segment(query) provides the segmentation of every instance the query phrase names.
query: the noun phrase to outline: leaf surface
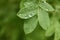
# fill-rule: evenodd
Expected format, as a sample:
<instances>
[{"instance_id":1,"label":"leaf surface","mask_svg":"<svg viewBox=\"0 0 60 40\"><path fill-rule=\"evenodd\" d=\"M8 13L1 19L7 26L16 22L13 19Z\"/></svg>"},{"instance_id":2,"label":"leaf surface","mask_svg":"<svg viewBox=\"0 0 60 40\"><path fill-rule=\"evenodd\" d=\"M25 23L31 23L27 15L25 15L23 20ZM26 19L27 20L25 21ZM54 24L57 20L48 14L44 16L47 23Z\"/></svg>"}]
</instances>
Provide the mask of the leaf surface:
<instances>
[{"instance_id":1,"label":"leaf surface","mask_svg":"<svg viewBox=\"0 0 60 40\"><path fill-rule=\"evenodd\" d=\"M40 9L38 15L38 17L39 23L44 30L48 30L47 29L50 25L50 21L48 13L42 9Z\"/></svg>"},{"instance_id":2,"label":"leaf surface","mask_svg":"<svg viewBox=\"0 0 60 40\"><path fill-rule=\"evenodd\" d=\"M36 16L32 17L32 18L25 21L24 24L24 30L25 34L29 34L29 33L33 32L37 25L38 21Z\"/></svg>"},{"instance_id":3,"label":"leaf surface","mask_svg":"<svg viewBox=\"0 0 60 40\"><path fill-rule=\"evenodd\" d=\"M42 1L42 3L41 1L39 5L43 10L48 11L54 11L54 9L51 5L44 1Z\"/></svg>"}]
</instances>

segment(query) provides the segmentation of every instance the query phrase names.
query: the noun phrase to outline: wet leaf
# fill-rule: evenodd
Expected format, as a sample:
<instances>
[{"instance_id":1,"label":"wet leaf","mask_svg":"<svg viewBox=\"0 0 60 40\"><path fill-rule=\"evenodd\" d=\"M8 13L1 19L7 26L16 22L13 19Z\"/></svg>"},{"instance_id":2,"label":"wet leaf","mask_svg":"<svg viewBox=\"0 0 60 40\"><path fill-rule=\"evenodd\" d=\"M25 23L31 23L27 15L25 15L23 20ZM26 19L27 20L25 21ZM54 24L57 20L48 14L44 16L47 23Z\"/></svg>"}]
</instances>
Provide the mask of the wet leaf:
<instances>
[{"instance_id":1,"label":"wet leaf","mask_svg":"<svg viewBox=\"0 0 60 40\"><path fill-rule=\"evenodd\" d=\"M24 30L25 34L29 34L29 33L33 32L37 25L38 21L36 16L32 17L32 18L25 21L24 24Z\"/></svg>"},{"instance_id":2,"label":"wet leaf","mask_svg":"<svg viewBox=\"0 0 60 40\"><path fill-rule=\"evenodd\" d=\"M34 16L35 14L36 16L36 6L35 8L33 7L27 7L29 8L24 8L19 11L17 15L21 18L24 19L28 19Z\"/></svg>"},{"instance_id":3,"label":"wet leaf","mask_svg":"<svg viewBox=\"0 0 60 40\"><path fill-rule=\"evenodd\" d=\"M54 9L51 5L44 1L42 1L42 3L41 1L39 5L43 10L48 11L54 11Z\"/></svg>"}]
</instances>

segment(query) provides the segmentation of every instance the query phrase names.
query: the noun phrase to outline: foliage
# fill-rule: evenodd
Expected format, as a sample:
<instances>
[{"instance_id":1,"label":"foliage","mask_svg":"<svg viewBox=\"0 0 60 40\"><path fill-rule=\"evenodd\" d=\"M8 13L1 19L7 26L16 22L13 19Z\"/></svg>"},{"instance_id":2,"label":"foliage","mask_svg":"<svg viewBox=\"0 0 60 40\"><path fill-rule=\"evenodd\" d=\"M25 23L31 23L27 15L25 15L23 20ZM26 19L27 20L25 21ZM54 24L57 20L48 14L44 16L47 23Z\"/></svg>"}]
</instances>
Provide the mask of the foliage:
<instances>
[{"instance_id":1,"label":"foliage","mask_svg":"<svg viewBox=\"0 0 60 40\"><path fill-rule=\"evenodd\" d=\"M60 30L59 32L60 28L60 0L0 0L0 40L60 40Z\"/></svg>"}]
</instances>

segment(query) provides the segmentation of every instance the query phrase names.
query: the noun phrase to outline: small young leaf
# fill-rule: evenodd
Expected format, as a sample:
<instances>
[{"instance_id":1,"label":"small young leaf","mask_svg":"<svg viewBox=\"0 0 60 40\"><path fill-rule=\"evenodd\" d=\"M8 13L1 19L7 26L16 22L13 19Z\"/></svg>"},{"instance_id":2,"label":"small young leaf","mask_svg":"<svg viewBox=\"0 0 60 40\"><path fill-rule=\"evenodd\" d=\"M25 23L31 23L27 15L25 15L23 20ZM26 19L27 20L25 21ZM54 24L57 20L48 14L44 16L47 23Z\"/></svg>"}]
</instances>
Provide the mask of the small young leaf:
<instances>
[{"instance_id":1,"label":"small young leaf","mask_svg":"<svg viewBox=\"0 0 60 40\"><path fill-rule=\"evenodd\" d=\"M51 19L50 23L51 23L49 28L48 26L48 29L46 31L46 36L49 37L53 35L55 31L55 23L54 19Z\"/></svg>"},{"instance_id":2,"label":"small young leaf","mask_svg":"<svg viewBox=\"0 0 60 40\"><path fill-rule=\"evenodd\" d=\"M36 16L32 17L32 18L25 21L24 24L24 30L25 34L29 34L29 33L33 32L37 25L38 21Z\"/></svg>"},{"instance_id":3,"label":"small young leaf","mask_svg":"<svg viewBox=\"0 0 60 40\"><path fill-rule=\"evenodd\" d=\"M39 23L44 30L48 30L47 29L50 25L50 20L47 12L42 9L41 8L39 12L41 13L38 13L38 17Z\"/></svg>"},{"instance_id":4,"label":"small young leaf","mask_svg":"<svg viewBox=\"0 0 60 40\"><path fill-rule=\"evenodd\" d=\"M35 14L36 16L36 7L26 7L28 8L21 9L18 13L17 15L21 18L24 19L28 19L34 16Z\"/></svg>"},{"instance_id":5,"label":"small young leaf","mask_svg":"<svg viewBox=\"0 0 60 40\"><path fill-rule=\"evenodd\" d=\"M54 27L52 25L51 28L50 26L46 32L46 36L49 37L53 35L54 33Z\"/></svg>"},{"instance_id":6,"label":"small young leaf","mask_svg":"<svg viewBox=\"0 0 60 40\"><path fill-rule=\"evenodd\" d=\"M58 21L54 21L56 22L55 27L55 39L53 40L60 40L60 23Z\"/></svg>"},{"instance_id":7,"label":"small young leaf","mask_svg":"<svg viewBox=\"0 0 60 40\"><path fill-rule=\"evenodd\" d=\"M41 2L40 2L39 6L43 9L47 11L54 11L53 7L51 5L44 1L43 1Z\"/></svg>"}]
</instances>

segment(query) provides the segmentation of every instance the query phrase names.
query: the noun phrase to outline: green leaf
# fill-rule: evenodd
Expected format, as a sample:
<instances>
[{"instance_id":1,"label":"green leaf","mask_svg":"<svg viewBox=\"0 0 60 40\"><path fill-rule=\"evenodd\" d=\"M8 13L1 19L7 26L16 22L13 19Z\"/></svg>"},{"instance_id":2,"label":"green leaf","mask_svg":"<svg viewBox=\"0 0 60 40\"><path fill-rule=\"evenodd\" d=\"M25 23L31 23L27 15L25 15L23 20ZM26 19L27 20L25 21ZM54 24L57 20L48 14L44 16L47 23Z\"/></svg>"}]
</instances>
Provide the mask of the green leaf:
<instances>
[{"instance_id":1,"label":"green leaf","mask_svg":"<svg viewBox=\"0 0 60 40\"><path fill-rule=\"evenodd\" d=\"M36 0L32 1L34 0L27 1L29 0L25 1L25 0L24 1L22 0L21 4L20 2L20 7L21 9L26 7L27 9L27 7L36 6L36 3L34 1Z\"/></svg>"},{"instance_id":2,"label":"green leaf","mask_svg":"<svg viewBox=\"0 0 60 40\"><path fill-rule=\"evenodd\" d=\"M42 9L40 9L38 15L38 17L39 23L44 30L48 30L47 29L50 25L50 21L48 13Z\"/></svg>"},{"instance_id":3,"label":"green leaf","mask_svg":"<svg viewBox=\"0 0 60 40\"><path fill-rule=\"evenodd\" d=\"M48 11L54 11L54 9L51 5L44 1L41 1L39 4L39 5L43 10Z\"/></svg>"},{"instance_id":4,"label":"green leaf","mask_svg":"<svg viewBox=\"0 0 60 40\"><path fill-rule=\"evenodd\" d=\"M21 5L20 5L21 8L20 11L17 14L20 18L22 18L22 19L28 19L34 16L34 15L36 15L37 4L34 2L34 0L33 1L32 0L27 0L26 2L25 0L22 0ZM32 2L31 2L32 1Z\"/></svg>"},{"instance_id":5,"label":"green leaf","mask_svg":"<svg viewBox=\"0 0 60 40\"><path fill-rule=\"evenodd\" d=\"M50 24L51 22L50 27L47 28L49 29L47 29L45 34L47 38L48 37L49 37L53 35L55 31L55 23L54 18L52 18Z\"/></svg>"},{"instance_id":6,"label":"green leaf","mask_svg":"<svg viewBox=\"0 0 60 40\"><path fill-rule=\"evenodd\" d=\"M32 18L25 21L24 24L24 30L25 34L29 34L29 33L33 32L37 25L38 21L36 16L32 17Z\"/></svg>"},{"instance_id":7,"label":"green leaf","mask_svg":"<svg viewBox=\"0 0 60 40\"><path fill-rule=\"evenodd\" d=\"M60 40L60 22L59 24L58 20L54 21L56 22L55 27L55 36L54 40Z\"/></svg>"},{"instance_id":8,"label":"green leaf","mask_svg":"<svg viewBox=\"0 0 60 40\"><path fill-rule=\"evenodd\" d=\"M47 36L45 37L49 37L53 35L54 33L54 27L52 26L47 29L49 30L47 30L45 35Z\"/></svg>"},{"instance_id":9,"label":"green leaf","mask_svg":"<svg viewBox=\"0 0 60 40\"><path fill-rule=\"evenodd\" d=\"M24 8L19 11L17 15L21 18L24 19L28 19L34 16L35 14L36 16L36 7L31 6L31 7Z\"/></svg>"}]
</instances>

